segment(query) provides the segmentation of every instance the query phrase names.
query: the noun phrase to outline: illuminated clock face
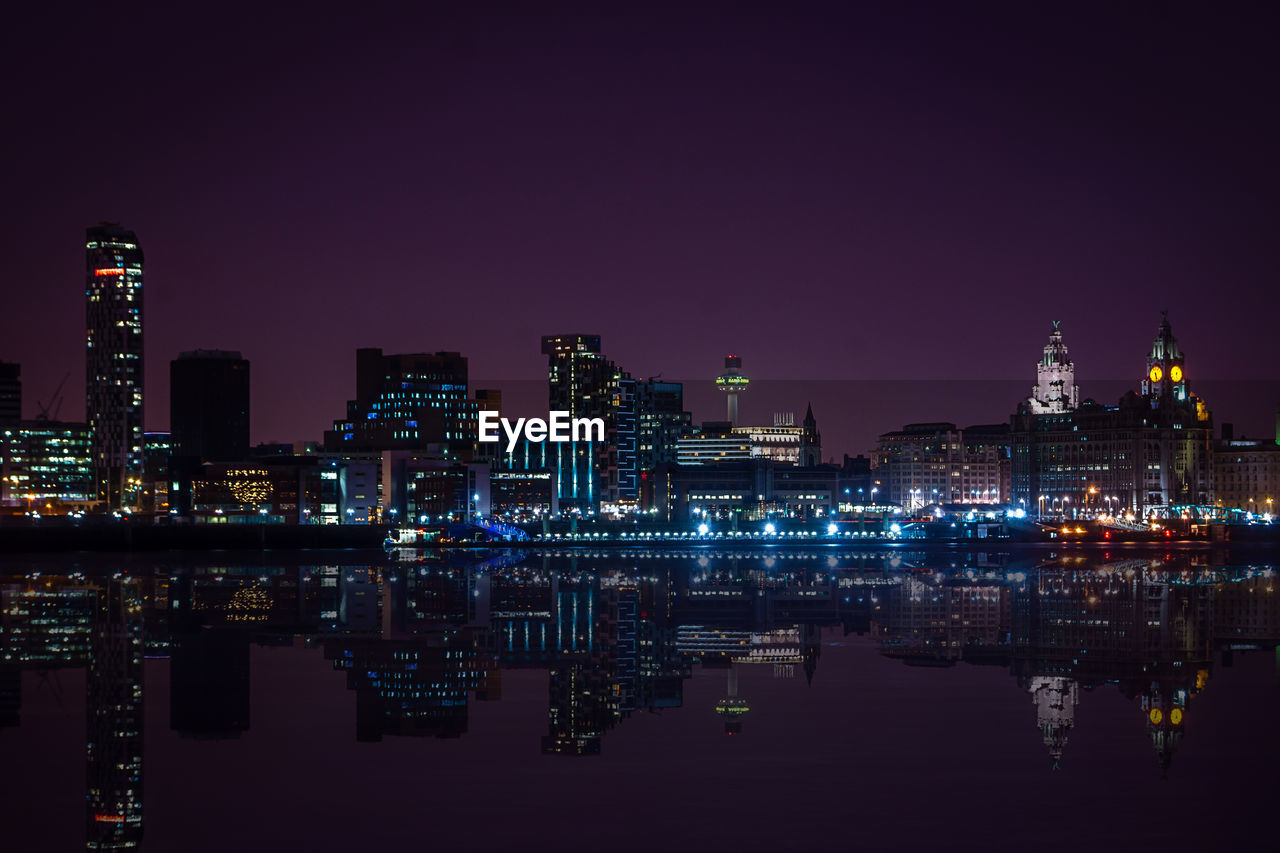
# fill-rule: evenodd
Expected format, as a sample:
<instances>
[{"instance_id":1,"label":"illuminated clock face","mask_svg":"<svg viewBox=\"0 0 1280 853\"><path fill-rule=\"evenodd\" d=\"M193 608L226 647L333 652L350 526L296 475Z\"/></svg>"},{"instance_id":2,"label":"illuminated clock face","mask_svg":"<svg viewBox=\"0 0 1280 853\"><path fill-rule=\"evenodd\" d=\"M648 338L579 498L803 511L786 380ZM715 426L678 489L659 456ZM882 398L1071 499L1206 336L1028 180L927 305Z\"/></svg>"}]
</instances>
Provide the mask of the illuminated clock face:
<instances>
[{"instance_id":1,"label":"illuminated clock face","mask_svg":"<svg viewBox=\"0 0 1280 853\"><path fill-rule=\"evenodd\" d=\"M1149 719L1152 724L1159 725L1163 719L1163 714L1160 708L1151 708L1149 715Z\"/></svg>"},{"instance_id":2,"label":"illuminated clock face","mask_svg":"<svg viewBox=\"0 0 1280 853\"><path fill-rule=\"evenodd\" d=\"M1173 708L1170 713L1170 722L1174 725L1179 725L1182 721L1183 714L1181 708Z\"/></svg>"},{"instance_id":3,"label":"illuminated clock face","mask_svg":"<svg viewBox=\"0 0 1280 853\"><path fill-rule=\"evenodd\" d=\"M1170 377L1173 382L1180 382L1183 378L1183 371L1180 365L1174 365L1170 371Z\"/></svg>"},{"instance_id":4,"label":"illuminated clock face","mask_svg":"<svg viewBox=\"0 0 1280 853\"><path fill-rule=\"evenodd\" d=\"M1149 374L1149 377L1152 382L1157 382L1161 381L1163 374L1162 368L1158 365L1152 367Z\"/></svg>"}]
</instances>

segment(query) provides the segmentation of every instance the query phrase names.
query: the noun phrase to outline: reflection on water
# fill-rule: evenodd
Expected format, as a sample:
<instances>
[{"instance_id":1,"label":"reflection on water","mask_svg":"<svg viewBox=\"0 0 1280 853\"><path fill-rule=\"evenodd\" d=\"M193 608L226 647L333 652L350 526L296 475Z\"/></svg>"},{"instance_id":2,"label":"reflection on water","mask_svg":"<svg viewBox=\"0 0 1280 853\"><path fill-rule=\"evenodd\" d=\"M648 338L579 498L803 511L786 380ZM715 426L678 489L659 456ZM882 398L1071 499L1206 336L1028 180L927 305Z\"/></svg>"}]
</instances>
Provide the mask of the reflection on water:
<instances>
[{"instance_id":1,"label":"reflection on water","mask_svg":"<svg viewBox=\"0 0 1280 853\"><path fill-rule=\"evenodd\" d=\"M610 733L637 713L682 709L686 683L698 672L717 671L718 700L710 704L728 736L752 737L751 672L813 684L826 643L864 636L887 658L908 667L952 668L959 664L1004 670L1026 696L1026 725L1040 729L1046 773L1070 760L1070 740L1084 694L1112 686L1131 701L1134 731L1144 729L1153 755L1152 776L1167 776L1218 660L1229 667L1237 653L1274 648L1280 638L1280 604L1272 565L1207 565L1201 558L997 560L967 557L961 564L908 554L695 551L687 554L518 552L486 556L430 553L415 561L281 567L233 565L108 575L17 573L3 578L3 645L0 656L0 727L21 726L23 670L56 693L58 669L85 668L85 849L137 849L144 838L143 658L167 658L169 727L184 739L231 741L251 730L251 647L297 647L330 663L353 697L349 729L354 740L465 737L473 702L501 703L504 671L546 670L545 732L529 749L556 756L596 756L606 751Z\"/></svg>"}]
</instances>

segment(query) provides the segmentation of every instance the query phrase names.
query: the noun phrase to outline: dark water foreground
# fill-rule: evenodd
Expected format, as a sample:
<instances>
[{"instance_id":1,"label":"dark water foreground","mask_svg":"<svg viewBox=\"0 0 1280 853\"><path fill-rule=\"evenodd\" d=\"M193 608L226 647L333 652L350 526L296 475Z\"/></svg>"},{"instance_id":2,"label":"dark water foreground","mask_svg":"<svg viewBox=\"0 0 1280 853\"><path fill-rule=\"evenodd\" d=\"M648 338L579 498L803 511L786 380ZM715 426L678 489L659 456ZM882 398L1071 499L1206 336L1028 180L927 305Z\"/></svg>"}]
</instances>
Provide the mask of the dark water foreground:
<instances>
[{"instance_id":1,"label":"dark water foreground","mask_svg":"<svg viewBox=\"0 0 1280 853\"><path fill-rule=\"evenodd\" d=\"M776 550L434 552L396 562L378 553L73 556L0 560L4 624L0 661L0 826L5 850L139 849L143 851L521 849L687 850L860 848L875 850L1156 850L1269 845L1280 738L1280 606L1273 561L1218 551L927 552Z\"/></svg>"}]
</instances>

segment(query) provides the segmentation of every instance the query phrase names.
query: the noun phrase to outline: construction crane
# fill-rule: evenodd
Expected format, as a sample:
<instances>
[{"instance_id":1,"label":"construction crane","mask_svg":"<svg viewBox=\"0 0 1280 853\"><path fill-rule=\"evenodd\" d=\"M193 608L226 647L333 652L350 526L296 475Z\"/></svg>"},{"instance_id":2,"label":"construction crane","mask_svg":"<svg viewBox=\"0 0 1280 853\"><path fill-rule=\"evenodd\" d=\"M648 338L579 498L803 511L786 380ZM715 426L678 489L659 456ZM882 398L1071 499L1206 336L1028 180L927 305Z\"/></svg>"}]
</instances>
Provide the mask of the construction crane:
<instances>
[{"instance_id":1,"label":"construction crane","mask_svg":"<svg viewBox=\"0 0 1280 853\"><path fill-rule=\"evenodd\" d=\"M70 370L64 376L55 389L52 395L47 403L42 403L37 400L38 413L36 419L43 421L49 421L56 420L58 414L62 403L63 398L61 392L70 376ZM52 406L52 412L49 411Z\"/></svg>"}]
</instances>

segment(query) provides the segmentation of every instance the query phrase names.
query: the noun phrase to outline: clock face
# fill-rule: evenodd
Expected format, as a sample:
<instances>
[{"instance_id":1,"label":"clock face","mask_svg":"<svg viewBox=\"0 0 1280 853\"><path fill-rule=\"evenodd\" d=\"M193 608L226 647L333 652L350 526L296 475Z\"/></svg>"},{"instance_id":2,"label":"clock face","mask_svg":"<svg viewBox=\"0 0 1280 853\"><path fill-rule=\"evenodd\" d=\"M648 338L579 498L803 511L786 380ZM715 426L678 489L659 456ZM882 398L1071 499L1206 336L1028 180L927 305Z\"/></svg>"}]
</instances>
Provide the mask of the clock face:
<instances>
[{"instance_id":1,"label":"clock face","mask_svg":"<svg viewBox=\"0 0 1280 853\"><path fill-rule=\"evenodd\" d=\"M1156 365L1151 368L1149 375L1150 380L1153 382L1159 382L1163 377L1163 372L1160 366Z\"/></svg>"},{"instance_id":2,"label":"clock face","mask_svg":"<svg viewBox=\"0 0 1280 853\"><path fill-rule=\"evenodd\" d=\"M1170 721L1173 725L1180 725L1183 716L1181 708L1175 708L1171 710L1169 717Z\"/></svg>"},{"instance_id":3,"label":"clock face","mask_svg":"<svg viewBox=\"0 0 1280 853\"><path fill-rule=\"evenodd\" d=\"M1163 720L1163 713L1160 708L1152 708L1149 713L1149 719L1152 724L1159 725Z\"/></svg>"},{"instance_id":4,"label":"clock face","mask_svg":"<svg viewBox=\"0 0 1280 853\"><path fill-rule=\"evenodd\" d=\"M1174 365L1170 371L1170 377L1173 382L1180 382L1183 378L1183 371L1180 365Z\"/></svg>"}]
</instances>

